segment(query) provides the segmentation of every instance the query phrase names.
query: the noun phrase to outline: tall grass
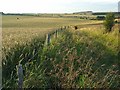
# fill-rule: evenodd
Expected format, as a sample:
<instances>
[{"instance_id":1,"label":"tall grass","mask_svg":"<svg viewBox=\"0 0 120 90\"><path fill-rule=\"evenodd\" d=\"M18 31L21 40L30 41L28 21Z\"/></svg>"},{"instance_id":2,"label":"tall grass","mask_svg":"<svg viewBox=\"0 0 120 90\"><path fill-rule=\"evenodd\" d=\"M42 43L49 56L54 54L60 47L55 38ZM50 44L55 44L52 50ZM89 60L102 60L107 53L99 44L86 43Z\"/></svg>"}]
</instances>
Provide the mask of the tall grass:
<instances>
[{"instance_id":1,"label":"tall grass","mask_svg":"<svg viewBox=\"0 0 120 90\"><path fill-rule=\"evenodd\" d=\"M107 43L110 43L110 40L106 41L106 44L103 43L105 43L103 38L101 38L101 35L104 36L104 34L98 31L98 34L94 33L90 34L89 31L71 31L71 29L68 33L68 31L63 34L65 35L62 35L60 39L59 39L53 43L51 45L45 52L44 57L45 62L44 60L45 68L46 72L45 72L50 80L49 79L49 84L53 84L51 86L52 88L56 87L68 88L114 88L119 86L119 75L118 70L119 72L118 63L117 49L113 48L116 50L111 50L111 49ZM117 47L117 43L114 43L110 45L116 47ZM98 38L102 40L99 42L95 36L100 37ZM108 34L107 37L103 37L106 39L110 36ZM113 35L113 38L117 36L115 36ZM117 41L117 37L116 39L115 41Z\"/></svg>"},{"instance_id":2,"label":"tall grass","mask_svg":"<svg viewBox=\"0 0 120 90\"><path fill-rule=\"evenodd\" d=\"M2 52L3 50L2 72L3 76L2 79L4 88L18 88L18 83L17 66L20 62L22 64L24 72L24 78L23 87L26 88L115 88L119 87L120 79L118 62L119 64L118 55L119 51L118 50L118 31L115 26L115 31L109 33L104 33L104 29L102 26L84 25L85 24L100 23L101 21L80 20L71 18L46 18L26 16L7 16L3 16L3 45ZM82 28L76 30L68 29L63 32L59 33L58 37L56 39L51 36L51 42L49 46L44 45L45 41L44 35L63 25L78 25L78 28ZM19 21L15 18L20 17Z\"/></svg>"},{"instance_id":3,"label":"tall grass","mask_svg":"<svg viewBox=\"0 0 120 90\"><path fill-rule=\"evenodd\" d=\"M75 25L79 24L79 23L83 25L83 24L94 23L99 23L100 21L83 20L75 18L60 18L44 17L27 16L11 15L3 15L2 33L2 39L3 47L8 49L15 46L15 44L20 43L18 44L22 44L21 45L31 41L31 39L35 38L36 36L41 37L43 37L45 34L55 30L55 29L60 27L62 26ZM20 19L17 19L18 18Z\"/></svg>"},{"instance_id":4,"label":"tall grass","mask_svg":"<svg viewBox=\"0 0 120 90\"><path fill-rule=\"evenodd\" d=\"M118 39L116 30L109 34L103 34L103 31L92 28L83 28L85 29L80 29L76 31L77 30L68 29L63 32L60 33L58 39L52 38L49 46L45 46L44 44L45 42L45 38L42 39L36 38L30 43L25 45L18 45L10 50L10 51L6 52L4 57L3 58L3 85L5 88L8 87L18 87L17 82L18 77L17 76L16 66L20 61L23 66L24 72L24 83L23 87L26 88L115 88L119 87L119 72L118 59Z\"/></svg>"},{"instance_id":5,"label":"tall grass","mask_svg":"<svg viewBox=\"0 0 120 90\"><path fill-rule=\"evenodd\" d=\"M15 46L16 47L10 49L10 51L3 49L4 55L2 65L3 83L3 87L9 88L12 87L17 87L15 88L19 87L17 85L17 81L18 77L17 76L17 70L16 72L17 68L16 67L20 62L23 66L24 71L26 71L25 68L26 70L26 65L30 65L27 68L32 64L30 63L39 62L40 60L39 55L42 51L42 48L44 44L44 39L36 38L32 40L32 43L28 43L24 45L19 45L19 44ZM25 72L24 73L25 75Z\"/></svg>"}]
</instances>

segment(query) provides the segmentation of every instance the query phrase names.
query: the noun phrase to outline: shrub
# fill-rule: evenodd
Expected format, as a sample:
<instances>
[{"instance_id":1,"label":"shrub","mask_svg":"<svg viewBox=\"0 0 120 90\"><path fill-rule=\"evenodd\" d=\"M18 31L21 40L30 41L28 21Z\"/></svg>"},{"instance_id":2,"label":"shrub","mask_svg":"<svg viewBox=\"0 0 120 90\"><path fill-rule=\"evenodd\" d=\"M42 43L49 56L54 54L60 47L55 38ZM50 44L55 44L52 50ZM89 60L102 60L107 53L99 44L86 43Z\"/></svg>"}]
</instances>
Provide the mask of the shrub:
<instances>
[{"instance_id":1,"label":"shrub","mask_svg":"<svg viewBox=\"0 0 120 90\"><path fill-rule=\"evenodd\" d=\"M113 13L109 13L109 15L108 13L104 22L104 24L106 32L111 32L112 30L113 25L114 27L114 14Z\"/></svg>"},{"instance_id":2,"label":"shrub","mask_svg":"<svg viewBox=\"0 0 120 90\"><path fill-rule=\"evenodd\" d=\"M97 20L105 20L105 16L97 16Z\"/></svg>"}]
</instances>

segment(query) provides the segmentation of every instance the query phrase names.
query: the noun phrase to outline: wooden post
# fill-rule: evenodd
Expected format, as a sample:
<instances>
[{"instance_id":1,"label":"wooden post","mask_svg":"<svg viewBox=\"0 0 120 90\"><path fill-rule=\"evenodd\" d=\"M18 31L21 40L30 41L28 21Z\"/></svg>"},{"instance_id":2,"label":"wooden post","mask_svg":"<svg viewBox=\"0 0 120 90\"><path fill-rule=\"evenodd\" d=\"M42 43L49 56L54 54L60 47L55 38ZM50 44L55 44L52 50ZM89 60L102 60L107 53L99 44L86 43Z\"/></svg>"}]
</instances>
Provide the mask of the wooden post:
<instances>
[{"instance_id":1,"label":"wooden post","mask_svg":"<svg viewBox=\"0 0 120 90\"><path fill-rule=\"evenodd\" d=\"M18 67L18 84L19 88L18 86L19 90L22 90L23 82L23 71L22 64L19 64Z\"/></svg>"},{"instance_id":2,"label":"wooden post","mask_svg":"<svg viewBox=\"0 0 120 90\"><path fill-rule=\"evenodd\" d=\"M47 34L46 37L46 44L49 45L50 43L50 34Z\"/></svg>"},{"instance_id":3,"label":"wooden post","mask_svg":"<svg viewBox=\"0 0 120 90\"><path fill-rule=\"evenodd\" d=\"M62 28L61 26L61 30L62 32Z\"/></svg>"},{"instance_id":4,"label":"wooden post","mask_svg":"<svg viewBox=\"0 0 120 90\"><path fill-rule=\"evenodd\" d=\"M65 28L66 30L66 25Z\"/></svg>"},{"instance_id":5,"label":"wooden post","mask_svg":"<svg viewBox=\"0 0 120 90\"><path fill-rule=\"evenodd\" d=\"M55 34L55 38L59 37L58 36L58 31L56 29Z\"/></svg>"}]
</instances>

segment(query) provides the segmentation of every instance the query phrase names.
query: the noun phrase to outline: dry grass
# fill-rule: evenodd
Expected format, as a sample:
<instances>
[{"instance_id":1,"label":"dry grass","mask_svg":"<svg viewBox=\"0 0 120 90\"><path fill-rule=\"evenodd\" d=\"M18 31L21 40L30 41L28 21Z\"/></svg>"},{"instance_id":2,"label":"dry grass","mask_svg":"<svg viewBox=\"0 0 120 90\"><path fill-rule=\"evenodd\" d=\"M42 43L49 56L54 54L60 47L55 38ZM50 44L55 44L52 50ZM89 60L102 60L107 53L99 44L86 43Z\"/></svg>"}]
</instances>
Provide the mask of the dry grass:
<instances>
[{"instance_id":1,"label":"dry grass","mask_svg":"<svg viewBox=\"0 0 120 90\"><path fill-rule=\"evenodd\" d=\"M25 43L25 42L30 40L34 38L34 37L40 35L38 36L43 37L46 33L50 33L48 32L56 29L56 28L60 28L61 26L76 25L82 23L80 24L94 23L98 23L99 21L98 22L94 21L86 20L82 20L74 18L75 19L71 18L48 18L50 17L46 18L41 17L27 16L16 16L12 15L14 16L3 16L3 31L2 29L3 33L3 47L8 47L6 48L13 47L17 43ZM20 19L17 19L18 18Z\"/></svg>"},{"instance_id":2,"label":"dry grass","mask_svg":"<svg viewBox=\"0 0 120 90\"><path fill-rule=\"evenodd\" d=\"M17 81L18 77L17 76L16 66L20 61L23 66L24 72L24 83L23 87L28 88L117 88L119 85L119 80L118 55L118 36L117 38L118 33L116 28L115 26L115 31L114 31L110 33L104 33L104 28L101 26L94 26L82 28L76 30L72 29L65 30L64 32L59 33L59 37L57 39L53 38L52 37L51 44L48 46L44 46L45 38L40 38L42 37L48 32L54 30L50 28L57 28L63 25L68 25L72 24L75 25L79 25L79 23L84 24L91 23L95 22L84 21L75 19L65 18L50 18L30 17L22 16L21 15L20 20L17 20L15 16L11 16L13 17L8 17L4 19L3 26L3 45L4 49L8 50L8 52L4 51L3 64L3 87L9 88L12 87L18 88ZM11 48L9 51L7 47ZM20 45L17 43L21 43ZM26 43L29 42L29 44Z\"/></svg>"},{"instance_id":3,"label":"dry grass","mask_svg":"<svg viewBox=\"0 0 120 90\"><path fill-rule=\"evenodd\" d=\"M8 49L12 47L13 47L18 44L22 45L23 44L24 45L29 42L32 42L30 41L36 37L42 37L40 38L45 37L43 36L49 32L53 31L55 29L45 28L32 28L34 29L30 28L32 29L28 28L27 29L23 28L13 28L15 29L11 28L5 28L7 29L3 30L3 47Z\"/></svg>"},{"instance_id":4,"label":"dry grass","mask_svg":"<svg viewBox=\"0 0 120 90\"><path fill-rule=\"evenodd\" d=\"M108 34L103 34L104 32L95 27L96 28L90 27L90 28L86 28L79 30L68 30L62 33L57 40L53 39L51 45L48 47L44 47L43 52L41 59L43 60L41 65L38 65L38 67L42 67L43 72L42 75L38 75L38 77L35 75L25 79L24 86L27 87L32 87L30 86L42 88L40 87L59 88L118 88L119 84L119 73L118 58L117 53L118 55L118 49L117 38L115 34L113 33L118 33L115 31ZM36 84L39 82L40 83L47 82L41 85ZM34 83L28 83L32 81L33 81L34 80ZM111 40L115 41L111 43ZM42 76L43 74L44 78L43 80ZM40 69L36 69L36 71L38 70ZM36 78L36 82L34 79ZM35 73L35 70L34 72L31 73ZM93 28L94 30L91 29Z\"/></svg>"}]
</instances>

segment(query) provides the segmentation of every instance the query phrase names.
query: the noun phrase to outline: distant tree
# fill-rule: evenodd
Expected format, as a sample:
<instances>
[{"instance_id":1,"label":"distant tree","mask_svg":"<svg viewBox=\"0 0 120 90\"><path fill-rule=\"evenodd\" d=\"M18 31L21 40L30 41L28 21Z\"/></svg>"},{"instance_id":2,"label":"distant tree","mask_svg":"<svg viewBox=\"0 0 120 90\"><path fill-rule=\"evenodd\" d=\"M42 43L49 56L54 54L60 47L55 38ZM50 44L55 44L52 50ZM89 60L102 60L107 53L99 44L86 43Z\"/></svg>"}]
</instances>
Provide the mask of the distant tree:
<instances>
[{"instance_id":1,"label":"distant tree","mask_svg":"<svg viewBox=\"0 0 120 90\"><path fill-rule=\"evenodd\" d=\"M97 16L97 20L105 20L105 16Z\"/></svg>"},{"instance_id":2,"label":"distant tree","mask_svg":"<svg viewBox=\"0 0 120 90\"><path fill-rule=\"evenodd\" d=\"M105 19L104 24L106 32L111 32L112 31L112 27L113 27L115 23L114 20L115 17L113 13L108 13L110 14L107 14Z\"/></svg>"}]
</instances>

